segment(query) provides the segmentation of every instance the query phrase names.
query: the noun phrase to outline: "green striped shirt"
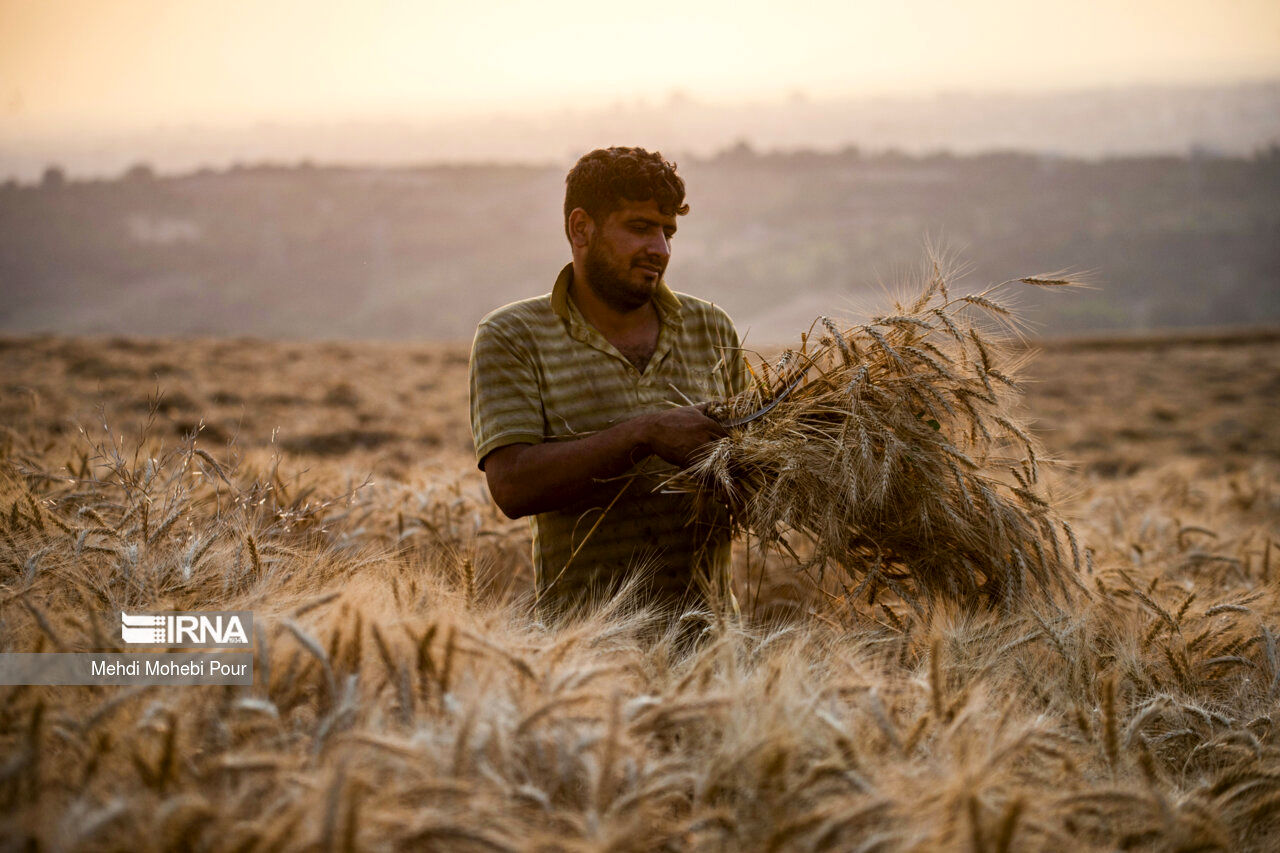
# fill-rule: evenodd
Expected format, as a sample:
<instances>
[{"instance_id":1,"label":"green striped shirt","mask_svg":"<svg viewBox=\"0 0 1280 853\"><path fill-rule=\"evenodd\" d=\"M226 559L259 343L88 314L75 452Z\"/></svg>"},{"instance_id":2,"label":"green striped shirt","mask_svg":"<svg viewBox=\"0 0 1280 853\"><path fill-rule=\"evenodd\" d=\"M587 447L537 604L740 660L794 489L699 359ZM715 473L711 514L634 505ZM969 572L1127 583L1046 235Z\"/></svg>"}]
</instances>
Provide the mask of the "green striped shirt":
<instances>
[{"instance_id":1,"label":"green striped shirt","mask_svg":"<svg viewBox=\"0 0 1280 853\"><path fill-rule=\"evenodd\" d=\"M568 295L573 273L571 263L560 272L551 293L506 305L487 315L477 328L470 360L470 413L477 460L482 468L487 454L506 445L580 438L641 414L678 405L726 398L744 389L745 381L738 336L727 314L709 302L672 291L660 281L654 300L661 322L656 349L642 373L584 319ZM663 604L684 598L696 567L720 576L728 565L728 536L723 517L694 519L694 508L688 496L663 493L661 485L676 469L656 457L649 457L619 479L601 483L588 498L571 507L533 516L533 554L540 608L555 609L610 590L637 568L652 570L652 595Z\"/></svg>"}]
</instances>

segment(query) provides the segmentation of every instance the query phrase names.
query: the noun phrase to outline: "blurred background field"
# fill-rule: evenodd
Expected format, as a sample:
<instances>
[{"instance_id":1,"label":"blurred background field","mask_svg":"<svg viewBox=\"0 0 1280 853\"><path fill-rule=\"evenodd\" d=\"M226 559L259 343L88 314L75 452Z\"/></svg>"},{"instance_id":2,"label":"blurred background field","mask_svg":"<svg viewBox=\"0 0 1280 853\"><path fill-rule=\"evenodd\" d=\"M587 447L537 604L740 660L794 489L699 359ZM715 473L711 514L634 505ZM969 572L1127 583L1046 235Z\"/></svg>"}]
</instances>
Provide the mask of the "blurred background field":
<instances>
[{"instance_id":1,"label":"blurred background field","mask_svg":"<svg viewBox=\"0 0 1280 853\"><path fill-rule=\"evenodd\" d=\"M43 440L74 446L78 428L99 429L101 409L113 430L134 434L155 412L153 433L174 443L197 429L201 447L278 450L296 461L338 463L353 472L362 469L379 476L405 477L424 465L450 464L465 470L475 468L467 414L467 346L459 344L402 344L378 342L277 342L260 339L69 338L44 336L1 339L0 418L12 441ZM1239 471L1254 461L1280 460L1280 332L1269 330L1222 331L1050 339L1028 343L1035 355L1028 372L1025 412L1052 453L1082 476L1106 478L1132 474L1178 458L1198 462L1208 471Z\"/></svg>"}]
</instances>

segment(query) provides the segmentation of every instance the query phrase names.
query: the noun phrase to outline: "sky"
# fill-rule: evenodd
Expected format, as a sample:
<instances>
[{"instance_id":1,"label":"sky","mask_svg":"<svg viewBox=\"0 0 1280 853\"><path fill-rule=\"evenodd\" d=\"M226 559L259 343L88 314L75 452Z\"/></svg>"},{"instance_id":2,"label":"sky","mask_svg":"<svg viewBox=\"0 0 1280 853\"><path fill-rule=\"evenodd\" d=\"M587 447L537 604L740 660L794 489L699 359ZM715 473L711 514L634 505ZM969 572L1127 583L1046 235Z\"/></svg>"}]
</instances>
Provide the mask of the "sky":
<instances>
[{"instance_id":1,"label":"sky","mask_svg":"<svg viewBox=\"0 0 1280 853\"><path fill-rule=\"evenodd\" d=\"M1220 83L1280 78L1280 2L1273 0L1120 0L1047 4L1015 0L846 0L842 2L718 0L636 4L550 0L539 2L404 2L400 0L0 0L0 122L16 132L98 132L190 123L220 125L266 121L365 120L448 117L582 107L586 109L639 100L659 103L677 91L695 99L738 103L793 97L897 96L962 90L1030 92L1144 85Z\"/></svg>"}]
</instances>

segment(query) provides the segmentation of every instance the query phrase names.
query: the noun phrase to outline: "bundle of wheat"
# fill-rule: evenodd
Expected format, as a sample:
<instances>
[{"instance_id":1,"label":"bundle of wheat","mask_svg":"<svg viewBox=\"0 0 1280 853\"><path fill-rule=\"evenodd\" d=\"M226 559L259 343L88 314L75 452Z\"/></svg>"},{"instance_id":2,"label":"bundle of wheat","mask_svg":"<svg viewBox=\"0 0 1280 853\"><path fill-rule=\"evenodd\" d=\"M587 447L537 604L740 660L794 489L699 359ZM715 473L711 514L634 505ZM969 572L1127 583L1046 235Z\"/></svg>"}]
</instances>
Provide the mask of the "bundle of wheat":
<instances>
[{"instance_id":1,"label":"bundle of wheat","mask_svg":"<svg viewBox=\"0 0 1280 853\"><path fill-rule=\"evenodd\" d=\"M1061 278L1023 278L1001 283L976 294L952 296L936 263L917 298L866 324L843 328L825 316L814 322L798 350L787 350L772 366L761 358L749 391L709 408L730 432L670 485L695 494L703 507L713 500L728 506L737 526L776 546L788 547L785 532L798 529L814 543L804 567L843 569L845 595L873 597L884 586L919 610L935 596L1005 602L1029 592L1066 594L1079 570L1081 549L1069 525L1059 518L1039 488L1043 453L1013 413L1020 392L1014 373L1026 356L1016 316L995 297L1014 284L1056 288L1074 283Z\"/></svg>"}]
</instances>

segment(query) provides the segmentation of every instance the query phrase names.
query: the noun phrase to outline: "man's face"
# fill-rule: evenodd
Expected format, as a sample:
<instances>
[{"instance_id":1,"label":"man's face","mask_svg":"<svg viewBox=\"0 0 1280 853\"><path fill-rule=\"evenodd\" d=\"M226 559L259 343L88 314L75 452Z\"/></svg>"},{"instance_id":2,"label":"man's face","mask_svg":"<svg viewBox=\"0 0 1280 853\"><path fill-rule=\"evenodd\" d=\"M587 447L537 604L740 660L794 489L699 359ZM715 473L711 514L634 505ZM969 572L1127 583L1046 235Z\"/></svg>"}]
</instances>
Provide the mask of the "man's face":
<instances>
[{"instance_id":1,"label":"man's face","mask_svg":"<svg viewBox=\"0 0 1280 853\"><path fill-rule=\"evenodd\" d=\"M616 311L629 313L640 308L650 301L670 259L671 240L677 230L675 214L663 214L654 200L640 202L624 201L623 206L608 215L602 223L597 223L588 242L586 258L586 273L589 287L596 296Z\"/></svg>"}]
</instances>

